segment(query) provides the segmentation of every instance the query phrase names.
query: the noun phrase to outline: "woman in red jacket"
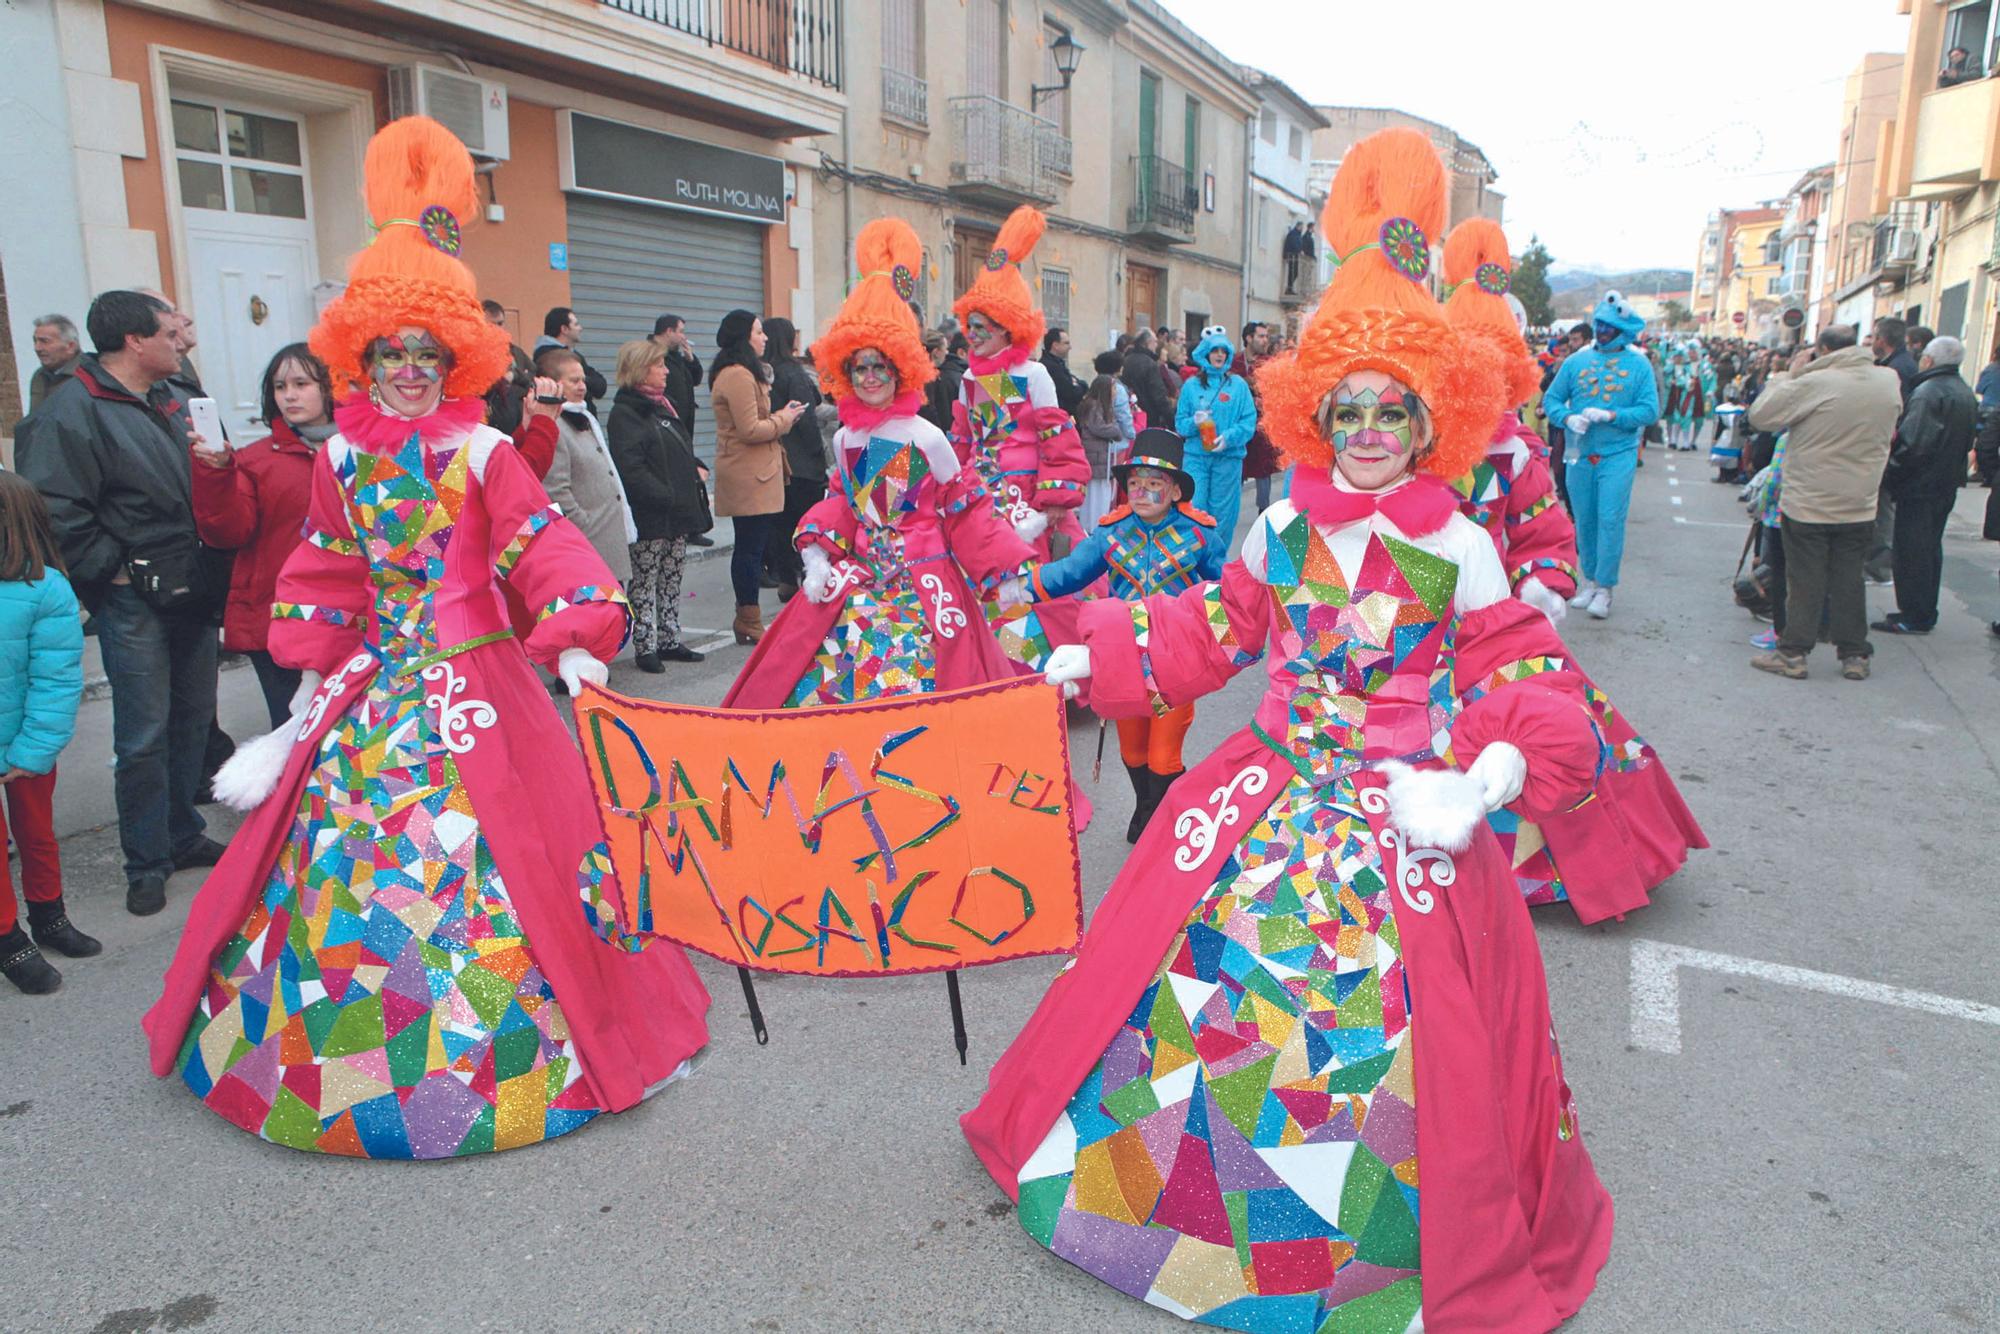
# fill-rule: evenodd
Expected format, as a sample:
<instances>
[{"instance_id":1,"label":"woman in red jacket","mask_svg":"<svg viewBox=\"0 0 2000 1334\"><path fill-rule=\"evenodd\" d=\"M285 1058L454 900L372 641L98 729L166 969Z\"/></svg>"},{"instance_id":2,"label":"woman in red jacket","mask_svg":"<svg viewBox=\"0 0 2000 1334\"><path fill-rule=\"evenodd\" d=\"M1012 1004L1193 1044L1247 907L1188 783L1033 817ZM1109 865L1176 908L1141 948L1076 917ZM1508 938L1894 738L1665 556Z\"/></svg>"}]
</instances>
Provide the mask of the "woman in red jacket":
<instances>
[{"instance_id":1,"label":"woman in red jacket","mask_svg":"<svg viewBox=\"0 0 2000 1334\"><path fill-rule=\"evenodd\" d=\"M278 571L298 543L307 508L311 464L322 443L334 433L328 370L303 342L281 348L262 377L262 416L272 433L236 451L223 446L196 448L193 475L194 510L200 539L212 547L237 550L224 619L224 649L246 654L254 666L274 727L287 719L300 672L278 666L265 648Z\"/></svg>"}]
</instances>

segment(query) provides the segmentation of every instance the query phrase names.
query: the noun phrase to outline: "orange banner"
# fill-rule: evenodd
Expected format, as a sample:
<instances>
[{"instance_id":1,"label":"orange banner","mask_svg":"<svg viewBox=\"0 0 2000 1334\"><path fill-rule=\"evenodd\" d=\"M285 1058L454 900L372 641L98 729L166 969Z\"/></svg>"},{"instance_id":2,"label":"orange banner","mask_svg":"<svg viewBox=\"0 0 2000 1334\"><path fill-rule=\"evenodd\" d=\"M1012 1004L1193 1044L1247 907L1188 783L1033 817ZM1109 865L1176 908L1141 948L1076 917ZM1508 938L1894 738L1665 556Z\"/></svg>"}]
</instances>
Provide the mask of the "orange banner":
<instances>
[{"instance_id":1,"label":"orange banner","mask_svg":"<svg viewBox=\"0 0 2000 1334\"><path fill-rule=\"evenodd\" d=\"M942 970L1075 950L1082 927L1080 864L1072 822L1066 722L1057 690L1025 678L939 694L907 696L852 706L764 712L693 708L588 689L576 705L580 742L599 805L619 891L585 888L586 904L600 932L629 950L656 936L751 969L831 976L869 976Z\"/></svg>"}]
</instances>

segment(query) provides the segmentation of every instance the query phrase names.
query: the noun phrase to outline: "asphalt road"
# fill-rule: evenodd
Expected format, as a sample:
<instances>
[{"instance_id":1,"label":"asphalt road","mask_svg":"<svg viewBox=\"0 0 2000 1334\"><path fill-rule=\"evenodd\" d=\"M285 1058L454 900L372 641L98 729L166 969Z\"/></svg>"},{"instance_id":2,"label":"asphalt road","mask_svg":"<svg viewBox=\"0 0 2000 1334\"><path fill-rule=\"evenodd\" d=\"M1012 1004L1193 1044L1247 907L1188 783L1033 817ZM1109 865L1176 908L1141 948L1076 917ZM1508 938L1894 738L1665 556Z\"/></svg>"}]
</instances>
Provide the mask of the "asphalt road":
<instances>
[{"instance_id":1,"label":"asphalt road","mask_svg":"<svg viewBox=\"0 0 2000 1334\"><path fill-rule=\"evenodd\" d=\"M1586 1139L1618 1206L1616 1248L1576 1331L2000 1329L1993 1201L2000 1196L2000 1025L1976 1007L1910 1008L1909 992L2000 1006L1991 949L2000 936L1988 795L2000 780L1996 549L1975 540L1982 493L1967 492L1948 538L1944 621L1930 638L1879 640L1873 681L1844 683L1823 649L1804 683L1751 672L1750 620L1728 600L1741 513L1690 456L1658 457L1641 472L1616 617L1572 628L1572 648L1666 758L1716 843L1629 920L1584 930L1559 907L1538 913L1560 1032ZM49 999L0 990L0 1329L89 1331L306 1329L1173 1330L1176 1322L1089 1279L1028 1240L954 1125L1057 967L1049 959L991 968L965 979L973 1063L957 1065L939 979L760 983L771 1045L755 1045L731 970L703 961L715 1040L698 1074L637 1109L535 1149L434 1165L321 1159L260 1143L206 1112L181 1084L148 1075L137 1017L151 1001L196 882L177 877L166 913L146 921L125 915L111 812L107 702L90 703L67 761L60 806L73 916L107 943L101 959L65 964L66 987ZM1678 972L1678 1055L1633 1040L1633 942L1657 941L1806 971L1785 980L1692 968ZM1112 765L1083 852L1092 902L1119 867L1131 794ZM614 669L615 689L717 701L744 652L731 646L660 678ZM1198 756L1249 714L1258 685L1249 675L1200 709L1188 750ZM720 561L690 575L689 624L723 627L730 608ZM255 681L235 671L224 675L224 720L241 736L259 729ZM1079 721L1073 746L1088 756L1096 726Z\"/></svg>"}]
</instances>

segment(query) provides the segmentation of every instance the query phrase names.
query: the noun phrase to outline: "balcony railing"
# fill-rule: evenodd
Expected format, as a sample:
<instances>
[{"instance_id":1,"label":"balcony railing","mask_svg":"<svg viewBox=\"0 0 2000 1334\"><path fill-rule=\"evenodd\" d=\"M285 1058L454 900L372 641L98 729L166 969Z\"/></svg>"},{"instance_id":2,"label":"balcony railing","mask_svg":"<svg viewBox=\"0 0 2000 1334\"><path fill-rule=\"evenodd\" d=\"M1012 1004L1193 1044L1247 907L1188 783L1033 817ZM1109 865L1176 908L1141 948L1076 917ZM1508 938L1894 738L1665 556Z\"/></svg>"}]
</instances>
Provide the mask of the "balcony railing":
<instances>
[{"instance_id":1,"label":"balcony railing","mask_svg":"<svg viewBox=\"0 0 2000 1334\"><path fill-rule=\"evenodd\" d=\"M842 88L842 0L600 0L604 5L686 34L830 88Z\"/></svg>"},{"instance_id":2,"label":"balcony railing","mask_svg":"<svg viewBox=\"0 0 2000 1334\"><path fill-rule=\"evenodd\" d=\"M1053 202L1059 193L1054 164L1059 159L1067 165L1069 144L1053 122L993 97L978 94L948 100L954 135L954 158L951 168L952 187L1007 202Z\"/></svg>"},{"instance_id":3,"label":"balcony railing","mask_svg":"<svg viewBox=\"0 0 2000 1334\"><path fill-rule=\"evenodd\" d=\"M928 126L928 86L925 79L886 66L881 70L882 88L882 114L916 125Z\"/></svg>"},{"instance_id":4,"label":"balcony railing","mask_svg":"<svg viewBox=\"0 0 2000 1334\"><path fill-rule=\"evenodd\" d=\"M1128 227L1134 233L1171 241L1192 240L1200 201L1199 191L1189 170L1155 155L1141 155L1133 157L1134 189L1133 202L1128 211Z\"/></svg>"},{"instance_id":5,"label":"balcony railing","mask_svg":"<svg viewBox=\"0 0 2000 1334\"><path fill-rule=\"evenodd\" d=\"M1045 136L1042 144L1045 170L1064 179L1069 179L1073 174L1072 169L1073 147L1072 140L1052 125L1050 133Z\"/></svg>"}]
</instances>

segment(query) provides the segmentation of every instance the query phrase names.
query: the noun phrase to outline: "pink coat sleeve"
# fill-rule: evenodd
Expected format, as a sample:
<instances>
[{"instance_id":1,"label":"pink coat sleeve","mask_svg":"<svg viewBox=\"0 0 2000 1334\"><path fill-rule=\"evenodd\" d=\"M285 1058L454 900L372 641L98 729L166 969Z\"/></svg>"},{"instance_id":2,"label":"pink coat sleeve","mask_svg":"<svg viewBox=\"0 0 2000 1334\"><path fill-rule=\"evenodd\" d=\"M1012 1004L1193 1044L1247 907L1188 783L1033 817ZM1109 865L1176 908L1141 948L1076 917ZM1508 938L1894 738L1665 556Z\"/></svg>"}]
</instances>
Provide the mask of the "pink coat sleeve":
<instances>
[{"instance_id":1,"label":"pink coat sleeve","mask_svg":"<svg viewBox=\"0 0 2000 1334\"><path fill-rule=\"evenodd\" d=\"M1198 585L1177 595L1156 595L1137 603L1098 599L1081 605L1078 629L1092 657L1091 707L1108 718L1157 716L1214 691L1261 658L1269 628L1269 589L1238 560L1226 566L1220 580Z\"/></svg>"},{"instance_id":2,"label":"pink coat sleeve","mask_svg":"<svg viewBox=\"0 0 2000 1334\"><path fill-rule=\"evenodd\" d=\"M1603 740L1588 705L1583 677L1566 666L1562 642L1541 612L1510 598L1460 618L1454 676L1461 696L1469 701L1451 728L1451 753L1462 767L1469 766L1486 746L1500 740L1517 746L1528 763L1523 791L1511 808L1533 821L1571 809L1591 795L1604 755Z\"/></svg>"},{"instance_id":3,"label":"pink coat sleeve","mask_svg":"<svg viewBox=\"0 0 2000 1334\"><path fill-rule=\"evenodd\" d=\"M281 568L275 587L267 649L281 666L330 674L351 658L360 647L372 604L366 559L355 536L340 487L333 474L327 449L313 462L305 534Z\"/></svg>"},{"instance_id":4,"label":"pink coat sleeve","mask_svg":"<svg viewBox=\"0 0 2000 1334\"><path fill-rule=\"evenodd\" d=\"M854 544L857 522L851 506L836 486L836 492L813 505L802 518L791 539L795 547L800 550L815 546L824 550L831 560L851 559L855 556Z\"/></svg>"},{"instance_id":5,"label":"pink coat sleeve","mask_svg":"<svg viewBox=\"0 0 2000 1334\"><path fill-rule=\"evenodd\" d=\"M970 461L973 450L973 436L969 416L970 377L961 383L960 397L953 402L952 425L948 438L962 466Z\"/></svg>"},{"instance_id":6,"label":"pink coat sleeve","mask_svg":"<svg viewBox=\"0 0 2000 1334\"><path fill-rule=\"evenodd\" d=\"M1536 577L1552 591L1566 597L1575 593L1578 578L1576 534L1572 520L1556 494L1550 470L1542 457L1531 455L1519 469L1509 491L1505 521L1507 538L1509 586L1516 589L1530 576Z\"/></svg>"},{"instance_id":7,"label":"pink coat sleeve","mask_svg":"<svg viewBox=\"0 0 2000 1334\"><path fill-rule=\"evenodd\" d=\"M1039 448L1035 503L1039 509L1068 509L1080 506L1091 475L1089 463L1071 417L1058 406L1028 408L1022 415L1022 424L1036 430Z\"/></svg>"},{"instance_id":8,"label":"pink coat sleeve","mask_svg":"<svg viewBox=\"0 0 2000 1334\"><path fill-rule=\"evenodd\" d=\"M486 463L480 489L490 518L493 569L510 584L536 619L523 646L531 659L552 672L562 651L577 646L606 662L622 647L629 625L629 607L623 590L583 534L552 505L525 461L511 445L495 446Z\"/></svg>"},{"instance_id":9,"label":"pink coat sleeve","mask_svg":"<svg viewBox=\"0 0 2000 1334\"><path fill-rule=\"evenodd\" d=\"M972 588L982 593L993 588L1009 576L1023 574L1035 551L1000 517L983 485L970 469L963 469L937 491L937 502L947 544Z\"/></svg>"}]
</instances>

